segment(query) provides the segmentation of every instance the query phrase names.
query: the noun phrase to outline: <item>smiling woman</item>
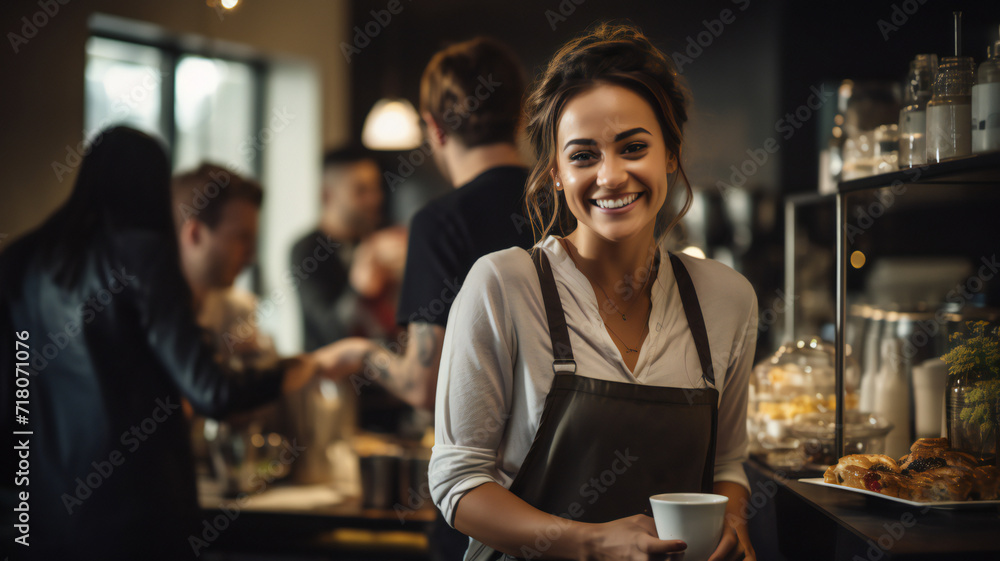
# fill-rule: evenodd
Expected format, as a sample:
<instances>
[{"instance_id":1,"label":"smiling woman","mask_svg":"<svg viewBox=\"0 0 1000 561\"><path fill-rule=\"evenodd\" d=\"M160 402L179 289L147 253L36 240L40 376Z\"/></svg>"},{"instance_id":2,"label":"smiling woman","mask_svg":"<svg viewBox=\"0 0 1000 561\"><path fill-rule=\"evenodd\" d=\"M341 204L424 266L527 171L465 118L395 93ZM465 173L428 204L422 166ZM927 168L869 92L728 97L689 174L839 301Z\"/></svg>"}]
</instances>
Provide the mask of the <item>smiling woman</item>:
<instances>
[{"instance_id":1,"label":"smiling woman","mask_svg":"<svg viewBox=\"0 0 1000 561\"><path fill-rule=\"evenodd\" d=\"M657 213L664 204L668 191L667 176L678 168L676 157L667 151L661 130L651 106L636 93L622 86L601 84L572 98L565 106L557 131L557 143L561 149L551 173L556 190L564 193L568 209L578 221L578 228L566 238L577 246L582 242L581 236L597 236L605 240L626 240L648 228L651 235Z\"/></svg>"},{"instance_id":2,"label":"smiling woman","mask_svg":"<svg viewBox=\"0 0 1000 561\"><path fill-rule=\"evenodd\" d=\"M519 557L647 559L685 550L684 540L659 539L650 514L650 496L666 492L717 493L727 502L725 531L717 538L709 535L710 561L754 557L739 510L749 494L741 464L746 455L746 397L756 331L756 299L748 282L733 270L713 261L666 253L658 241L686 211L692 196L680 161L686 96L671 62L634 27L605 24L566 45L556 54L527 101L528 133L538 162L529 180L526 194L537 242L530 254L515 247L482 257L471 270L448 318L436 398L436 442L430 468L431 495L450 523L473 538L466 559L494 559L498 551ZM685 186L688 201L669 222L662 214L669 191L678 181ZM505 419L502 425L483 435L485 419Z\"/></svg>"}]
</instances>

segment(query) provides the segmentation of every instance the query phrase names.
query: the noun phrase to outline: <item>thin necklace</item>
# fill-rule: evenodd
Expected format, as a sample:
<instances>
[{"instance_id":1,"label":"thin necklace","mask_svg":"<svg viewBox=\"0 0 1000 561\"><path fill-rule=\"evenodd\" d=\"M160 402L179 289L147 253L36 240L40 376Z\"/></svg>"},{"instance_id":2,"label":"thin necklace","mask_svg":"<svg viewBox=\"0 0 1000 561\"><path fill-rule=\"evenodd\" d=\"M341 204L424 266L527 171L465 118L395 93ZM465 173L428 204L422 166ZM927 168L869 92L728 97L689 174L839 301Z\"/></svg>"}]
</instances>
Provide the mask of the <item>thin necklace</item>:
<instances>
[{"instance_id":1,"label":"thin necklace","mask_svg":"<svg viewBox=\"0 0 1000 561\"><path fill-rule=\"evenodd\" d=\"M627 343L606 323L602 317L602 323L614 337L618 339L626 349L626 354L634 353L638 353L640 349L629 347ZM650 297L650 303L645 322L639 336L640 344L640 348L642 339L648 328L649 317L651 316L652 304ZM573 259L572 253L566 245L566 241L562 238L558 238L560 244L567 253L575 266L575 259ZM654 257L654 265L642 287L644 289L650 278L658 267ZM604 292L604 290L598 283L598 287ZM623 313L623 320L627 319ZM600 316L600 307L598 307L599 313ZM605 295L607 297L606 292ZM614 305L613 300L612 303Z\"/></svg>"},{"instance_id":2,"label":"thin necklace","mask_svg":"<svg viewBox=\"0 0 1000 561\"><path fill-rule=\"evenodd\" d=\"M624 313L608 295L601 285L601 284L595 281L595 283L602 292L608 301L622 317L623 321L627 321L626 311ZM647 283L652 275L652 270L650 270L646 279L636 294L639 295L643 292ZM628 313L635 306L637 301L642 298L639 298L628 307Z\"/></svg>"},{"instance_id":3,"label":"thin necklace","mask_svg":"<svg viewBox=\"0 0 1000 561\"><path fill-rule=\"evenodd\" d=\"M594 281L606 299L622 317L623 321L627 321L627 316L608 295L599 282ZM640 288L637 294L641 295L650 279L656 271L657 266L655 257L652 266L648 272L647 277ZM565 238L558 238L560 244L573 261L575 262L565 240ZM637 298L636 302L633 302L629 307L628 312L631 312L631 310L641 298ZM598 306L600 312L601 307Z\"/></svg>"},{"instance_id":4,"label":"thin necklace","mask_svg":"<svg viewBox=\"0 0 1000 561\"><path fill-rule=\"evenodd\" d=\"M638 353L640 349L634 349L628 346L628 344L605 322L602 321L609 332L619 340L626 349L626 354L631 353ZM647 315L646 322L639 336L640 344L640 348L643 336L648 328L648 322L651 312L652 306L650 302L649 312L648 310Z\"/></svg>"}]
</instances>

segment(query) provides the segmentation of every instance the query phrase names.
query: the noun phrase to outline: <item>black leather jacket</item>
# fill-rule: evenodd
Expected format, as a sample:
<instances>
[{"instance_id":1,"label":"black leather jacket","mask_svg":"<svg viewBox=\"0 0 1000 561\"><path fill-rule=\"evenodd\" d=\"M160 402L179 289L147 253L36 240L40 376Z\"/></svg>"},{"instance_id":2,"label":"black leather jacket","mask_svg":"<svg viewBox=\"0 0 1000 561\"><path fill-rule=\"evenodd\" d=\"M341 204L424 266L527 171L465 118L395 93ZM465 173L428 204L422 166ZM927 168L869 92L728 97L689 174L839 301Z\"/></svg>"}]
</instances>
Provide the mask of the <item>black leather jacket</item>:
<instances>
[{"instance_id":1,"label":"black leather jacket","mask_svg":"<svg viewBox=\"0 0 1000 561\"><path fill-rule=\"evenodd\" d=\"M20 429L34 432L24 437L30 464L26 480L15 480L19 451L7 447L0 497L5 521L19 502L18 493L29 491L31 551L36 558L182 558L192 555L189 536L203 539L190 448L189 425L180 404L185 397L199 414L215 417L256 406L279 395L284 370L233 374L214 362L210 342L196 325L190 303L192 298L176 262L176 249L158 234L135 230L116 234L100 233L87 245L76 279L68 287L54 281L50 266L37 257L39 246L31 235L0 253L0 397L5 411L0 426L7 436ZM30 352L26 425L20 425L14 413L18 378L16 354L26 344ZM12 524L2 523L4 544L13 544Z\"/></svg>"}]
</instances>

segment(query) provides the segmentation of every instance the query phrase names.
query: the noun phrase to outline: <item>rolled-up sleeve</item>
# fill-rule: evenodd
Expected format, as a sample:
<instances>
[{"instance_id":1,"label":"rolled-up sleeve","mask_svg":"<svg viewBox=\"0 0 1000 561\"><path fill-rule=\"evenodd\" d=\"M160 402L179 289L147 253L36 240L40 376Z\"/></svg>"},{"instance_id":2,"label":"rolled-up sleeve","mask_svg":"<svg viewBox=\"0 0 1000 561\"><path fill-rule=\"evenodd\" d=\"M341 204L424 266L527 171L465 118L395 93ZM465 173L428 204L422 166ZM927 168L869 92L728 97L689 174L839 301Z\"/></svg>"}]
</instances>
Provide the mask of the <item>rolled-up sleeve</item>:
<instances>
[{"instance_id":1,"label":"rolled-up sleeve","mask_svg":"<svg viewBox=\"0 0 1000 561\"><path fill-rule=\"evenodd\" d=\"M742 464L748 457L748 436L746 426L749 378L756 345L757 329L757 306L756 299L751 289L749 313L734 341L719 408L718 435L714 482L728 481L737 483L749 489L749 483Z\"/></svg>"},{"instance_id":2,"label":"rolled-up sleeve","mask_svg":"<svg viewBox=\"0 0 1000 561\"><path fill-rule=\"evenodd\" d=\"M509 415L516 341L499 271L489 257L483 257L474 265L453 304L448 318L438 378L435 409L435 442L429 468L429 480L432 498L450 525L454 525L456 506L466 492L487 482L507 483L497 464L498 452Z\"/></svg>"}]
</instances>

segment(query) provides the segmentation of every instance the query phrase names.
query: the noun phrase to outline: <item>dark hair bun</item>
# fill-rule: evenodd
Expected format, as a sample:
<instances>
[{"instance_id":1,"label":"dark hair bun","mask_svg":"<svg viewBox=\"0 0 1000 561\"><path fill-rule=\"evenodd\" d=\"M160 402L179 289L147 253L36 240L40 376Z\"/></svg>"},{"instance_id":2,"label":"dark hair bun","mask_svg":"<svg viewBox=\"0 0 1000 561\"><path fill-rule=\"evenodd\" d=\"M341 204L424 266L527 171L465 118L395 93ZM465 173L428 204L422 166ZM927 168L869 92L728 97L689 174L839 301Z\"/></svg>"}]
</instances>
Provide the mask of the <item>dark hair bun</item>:
<instances>
[{"instance_id":1,"label":"dark hair bun","mask_svg":"<svg viewBox=\"0 0 1000 561\"><path fill-rule=\"evenodd\" d=\"M654 82L666 97L674 120L681 126L687 121L687 90L671 59L653 45L650 41L637 27L626 24L604 22L596 25L584 34L570 41L556 53L529 100L528 115L558 90L604 79L615 81L615 77L624 74L642 76L648 81Z\"/></svg>"}]
</instances>

